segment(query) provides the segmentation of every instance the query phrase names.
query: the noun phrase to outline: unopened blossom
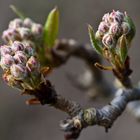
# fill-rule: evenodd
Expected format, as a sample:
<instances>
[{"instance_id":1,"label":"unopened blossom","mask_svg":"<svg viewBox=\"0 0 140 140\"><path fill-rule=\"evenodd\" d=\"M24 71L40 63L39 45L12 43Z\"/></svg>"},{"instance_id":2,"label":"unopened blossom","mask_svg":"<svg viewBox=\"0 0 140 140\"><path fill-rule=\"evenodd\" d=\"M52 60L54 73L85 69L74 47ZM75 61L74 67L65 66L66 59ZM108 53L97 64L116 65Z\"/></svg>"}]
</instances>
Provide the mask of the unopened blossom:
<instances>
[{"instance_id":1,"label":"unopened blossom","mask_svg":"<svg viewBox=\"0 0 140 140\"><path fill-rule=\"evenodd\" d=\"M21 38L21 37L18 31L16 30L18 29L10 28L6 30L5 30L2 35L2 39L6 42L12 42L10 41L20 40Z\"/></svg>"},{"instance_id":2,"label":"unopened blossom","mask_svg":"<svg viewBox=\"0 0 140 140\"><path fill-rule=\"evenodd\" d=\"M12 45L11 44L11 48L14 53L18 51L23 51L24 50L24 46L21 42L17 41L14 41Z\"/></svg>"},{"instance_id":3,"label":"unopened blossom","mask_svg":"<svg viewBox=\"0 0 140 140\"><path fill-rule=\"evenodd\" d=\"M34 56L31 56L29 60L27 61L26 65L27 69L31 72L34 72L35 70L39 70L40 66L39 62L37 60Z\"/></svg>"},{"instance_id":4,"label":"unopened blossom","mask_svg":"<svg viewBox=\"0 0 140 140\"><path fill-rule=\"evenodd\" d=\"M98 28L99 32L104 33L106 33L108 31L109 27L109 25L105 22L101 22Z\"/></svg>"},{"instance_id":5,"label":"unopened blossom","mask_svg":"<svg viewBox=\"0 0 140 140\"><path fill-rule=\"evenodd\" d=\"M31 28L31 30L34 36L39 37L42 35L43 29L41 24L33 24Z\"/></svg>"},{"instance_id":6,"label":"unopened blossom","mask_svg":"<svg viewBox=\"0 0 140 140\"><path fill-rule=\"evenodd\" d=\"M9 23L9 28L15 28L15 29L19 27L22 27L23 26L23 22L22 19L18 18L17 18L13 20Z\"/></svg>"},{"instance_id":7,"label":"unopened blossom","mask_svg":"<svg viewBox=\"0 0 140 140\"><path fill-rule=\"evenodd\" d=\"M34 22L29 18L25 18L23 22L24 27L31 28Z\"/></svg>"},{"instance_id":8,"label":"unopened blossom","mask_svg":"<svg viewBox=\"0 0 140 140\"><path fill-rule=\"evenodd\" d=\"M11 86L17 88L21 90L28 89L28 90L32 90L38 86L42 81L42 75L40 71L40 64L37 57L36 53L35 48L31 42L26 40L26 44L24 39L24 42L16 41L13 42L9 45L4 45L0 47L0 51L1 57L0 64L4 71L4 75L3 78L6 83ZM19 82L19 86L18 84Z\"/></svg>"},{"instance_id":9,"label":"unopened blossom","mask_svg":"<svg viewBox=\"0 0 140 140\"><path fill-rule=\"evenodd\" d=\"M5 73L4 72L2 79L3 77L4 82L10 86L14 88L21 89L19 90L24 90L24 89L21 84L21 81L15 80L13 76L11 74Z\"/></svg>"},{"instance_id":10,"label":"unopened blossom","mask_svg":"<svg viewBox=\"0 0 140 140\"><path fill-rule=\"evenodd\" d=\"M113 47L115 48L117 41L122 35L126 35L127 38L127 34L128 35L132 33L130 32L134 32L132 34L135 34L134 27L131 27L134 25L130 25L131 23L127 20L128 16L127 17L126 13L123 13L119 11L114 11L114 10L110 13L108 13L103 16L102 20L99 25L98 29L96 33L96 39L101 42L104 46ZM133 36L130 38L128 37L130 39L135 35L131 35Z\"/></svg>"},{"instance_id":11,"label":"unopened blossom","mask_svg":"<svg viewBox=\"0 0 140 140\"><path fill-rule=\"evenodd\" d=\"M104 36L102 40L102 42L106 47L110 47L114 46L115 40L111 34L108 34L104 35Z\"/></svg>"},{"instance_id":12,"label":"unopened blossom","mask_svg":"<svg viewBox=\"0 0 140 140\"><path fill-rule=\"evenodd\" d=\"M123 22L121 26L122 26L123 33L126 34L130 31L130 26L127 22Z\"/></svg>"},{"instance_id":13,"label":"unopened blossom","mask_svg":"<svg viewBox=\"0 0 140 140\"><path fill-rule=\"evenodd\" d=\"M19 18L17 18L13 20L9 23L8 29L4 31L2 37L5 42L8 43L12 41L12 42L15 41L31 40L34 41L34 39L38 39L39 36L40 38L43 34L43 26L40 24L33 22L30 18L26 18L23 20Z\"/></svg>"},{"instance_id":14,"label":"unopened blossom","mask_svg":"<svg viewBox=\"0 0 140 140\"><path fill-rule=\"evenodd\" d=\"M10 54L11 55L12 54L12 50L9 46L5 45L4 45L0 47L0 55L1 57L7 55L5 54Z\"/></svg>"},{"instance_id":15,"label":"unopened blossom","mask_svg":"<svg viewBox=\"0 0 140 140\"><path fill-rule=\"evenodd\" d=\"M27 72L27 68L21 64L13 64L10 68L11 74L14 78L18 80L22 80L26 78L28 74Z\"/></svg>"},{"instance_id":16,"label":"unopened blossom","mask_svg":"<svg viewBox=\"0 0 140 140\"><path fill-rule=\"evenodd\" d=\"M25 27L22 27L17 29L19 33L21 38L24 39L29 39L31 36L32 35L30 29Z\"/></svg>"},{"instance_id":17,"label":"unopened blossom","mask_svg":"<svg viewBox=\"0 0 140 140\"><path fill-rule=\"evenodd\" d=\"M14 64L15 61L14 60L13 56L12 56L8 54L6 54L6 55L1 57L1 59L0 64L3 69L6 70L10 68L12 64Z\"/></svg>"},{"instance_id":18,"label":"unopened blossom","mask_svg":"<svg viewBox=\"0 0 140 140\"><path fill-rule=\"evenodd\" d=\"M25 52L21 51L17 51L15 55L13 56L15 60L16 63L21 64L26 64L27 60L27 56L26 56Z\"/></svg>"}]
</instances>

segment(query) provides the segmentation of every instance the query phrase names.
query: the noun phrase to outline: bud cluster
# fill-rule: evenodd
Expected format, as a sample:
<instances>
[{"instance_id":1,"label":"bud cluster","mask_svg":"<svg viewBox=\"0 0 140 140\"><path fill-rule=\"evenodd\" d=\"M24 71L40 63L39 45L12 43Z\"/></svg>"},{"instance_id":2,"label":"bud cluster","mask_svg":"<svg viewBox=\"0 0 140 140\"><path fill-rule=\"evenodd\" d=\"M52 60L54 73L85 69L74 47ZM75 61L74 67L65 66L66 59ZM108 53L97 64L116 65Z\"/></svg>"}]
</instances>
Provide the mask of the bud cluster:
<instances>
[{"instance_id":1,"label":"bud cluster","mask_svg":"<svg viewBox=\"0 0 140 140\"><path fill-rule=\"evenodd\" d=\"M15 41L9 45L4 45L0 47L0 53L1 57L0 64L4 72L3 78L4 80L9 86L17 88L21 90L23 90L27 89L32 90L35 88L42 82L43 78L40 71L40 64L38 60L34 49L31 43L26 41L26 42Z\"/></svg>"},{"instance_id":2,"label":"bud cluster","mask_svg":"<svg viewBox=\"0 0 140 140\"><path fill-rule=\"evenodd\" d=\"M40 24L33 22L30 18L26 18L23 20L19 18L17 18L15 19L9 23L9 25L8 29L4 31L2 37L5 42L8 43L12 41L12 42L16 40L22 41L23 40L33 40L33 41L38 39L42 37L43 33L43 26Z\"/></svg>"},{"instance_id":3,"label":"bud cluster","mask_svg":"<svg viewBox=\"0 0 140 140\"><path fill-rule=\"evenodd\" d=\"M104 15L100 24L99 23L98 31L96 33L96 38L100 41L102 42L103 46L109 47L110 48L115 47L118 39L120 37L123 35L125 35L129 34L130 30L131 30L131 26L130 25L127 21L126 18L127 14L126 13L122 13L118 11L114 11L114 10L110 13L108 13Z\"/></svg>"}]
</instances>

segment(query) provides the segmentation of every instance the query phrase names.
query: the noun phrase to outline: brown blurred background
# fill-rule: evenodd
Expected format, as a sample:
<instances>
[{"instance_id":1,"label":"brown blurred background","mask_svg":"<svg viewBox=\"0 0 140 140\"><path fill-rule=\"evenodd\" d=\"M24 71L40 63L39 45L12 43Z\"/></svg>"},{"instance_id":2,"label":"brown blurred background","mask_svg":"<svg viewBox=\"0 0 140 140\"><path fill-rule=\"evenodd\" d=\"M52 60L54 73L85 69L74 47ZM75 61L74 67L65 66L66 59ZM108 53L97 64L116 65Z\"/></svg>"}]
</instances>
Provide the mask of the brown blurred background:
<instances>
[{"instance_id":1,"label":"brown blurred background","mask_svg":"<svg viewBox=\"0 0 140 140\"><path fill-rule=\"evenodd\" d=\"M129 15L133 18L137 29L137 33L132 45L131 51L130 53L132 57L131 60L131 67L133 68L134 72L132 76L134 84L138 82L140 78L139 73L140 69L139 65L140 59L139 51L140 52L139 44L140 24L140 0L0 0L0 35L3 30L7 28L9 21L15 17L15 14L10 11L9 5L13 4L23 11L26 15L30 17L34 20L38 22L44 23L45 20L49 11L56 5L59 7L61 15L60 33L59 36L61 38L72 38L77 39L80 43L89 42L86 23L89 23L94 26L94 29L96 29L103 14L112 10L113 9L123 11L127 11ZM0 83L0 140L63 140L63 134L60 130L59 125L59 121L67 116L64 113L47 106L29 106L25 105L26 97L20 96L18 91L10 88L1 80ZM82 132L79 140L119 140L140 140L140 125L131 115L131 114L125 111L121 117L117 120L112 128L109 133L105 133L104 129L96 126L88 128ZM66 76L67 72L75 72L77 73L82 71L85 65L82 61L77 59L71 58L65 66L62 66L54 71L55 72L51 74L50 78L56 89L58 93L70 99L75 100L83 105L89 107L93 106L100 107L108 102L108 101L103 102L99 101L89 101L85 93L73 87L69 81ZM112 81L112 73L106 72L107 77Z\"/></svg>"}]
</instances>

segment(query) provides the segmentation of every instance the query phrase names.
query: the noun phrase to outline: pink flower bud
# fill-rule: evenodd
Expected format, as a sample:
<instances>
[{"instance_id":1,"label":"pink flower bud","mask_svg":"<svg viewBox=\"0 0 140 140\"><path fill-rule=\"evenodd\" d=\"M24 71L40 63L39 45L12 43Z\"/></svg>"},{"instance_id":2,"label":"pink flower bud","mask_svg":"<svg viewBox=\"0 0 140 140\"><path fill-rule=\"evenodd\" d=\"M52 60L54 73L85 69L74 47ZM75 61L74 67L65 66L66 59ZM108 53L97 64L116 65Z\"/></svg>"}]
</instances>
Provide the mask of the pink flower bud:
<instances>
[{"instance_id":1,"label":"pink flower bud","mask_svg":"<svg viewBox=\"0 0 140 140\"><path fill-rule=\"evenodd\" d=\"M110 22L110 15L111 14L107 13L103 16L102 21L103 21L109 24Z\"/></svg>"},{"instance_id":2,"label":"pink flower bud","mask_svg":"<svg viewBox=\"0 0 140 140\"><path fill-rule=\"evenodd\" d=\"M12 51L15 53L17 51L23 51L24 50L24 46L21 42L17 41L14 41L11 47Z\"/></svg>"},{"instance_id":3,"label":"pink flower bud","mask_svg":"<svg viewBox=\"0 0 140 140\"><path fill-rule=\"evenodd\" d=\"M43 28L41 24L35 24L35 22L32 26L31 30L34 36L37 37L35 36L40 37L41 36L43 32Z\"/></svg>"},{"instance_id":4,"label":"pink flower bud","mask_svg":"<svg viewBox=\"0 0 140 140\"><path fill-rule=\"evenodd\" d=\"M102 33L104 33L108 31L109 27L107 23L105 22L101 22L98 28L98 31Z\"/></svg>"},{"instance_id":5,"label":"pink flower bud","mask_svg":"<svg viewBox=\"0 0 140 140\"><path fill-rule=\"evenodd\" d=\"M28 61L27 61L26 65L27 69L31 72L35 71L39 71L40 65L37 59L33 56L32 55Z\"/></svg>"},{"instance_id":6,"label":"pink flower bud","mask_svg":"<svg viewBox=\"0 0 140 140\"><path fill-rule=\"evenodd\" d=\"M6 45L4 45L0 47L0 54L1 56L5 56L7 54L11 55L12 53L12 51L10 47Z\"/></svg>"},{"instance_id":7,"label":"pink flower bud","mask_svg":"<svg viewBox=\"0 0 140 140\"><path fill-rule=\"evenodd\" d=\"M24 27L31 28L31 27L33 23L33 21L29 18L25 18L23 23Z\"/></svg>"},{"instance_id":8,"label":"pink flower bud","mask_svg":"<svg viewBox=\"0 0 140 140\"><path fill-rule=\"evenodd\" d=\"M115 36L121 35L120 34L122 30L121 31L121 26L117 23L112 23L109 30L109 33Z\"/></svg>"},{"instance_id":9,"label":"pink flower bud","mask_svg":"<svg viewBox=\"0 0 140 140\"><path fill-rule=\"evenodd\" d=\"M10 29L5 30L2 35L2 39L6 42L13 41L21 39L20 38L19 32L15 29L8 28Z\"/></svg>"},{"instance_id":10,"label":"pink flower bud","mask_svg":"<svg viewBox=\"0 0 140 140\"><path fill-rule=\"evenodd\" d=\"M107 47L113 47L115 41L114 40L113 36L111 34L108 34L104 35L104 36L102 40L102 43Z\"/></svg>"},{"instance_id":11,"label":"pink flower bud","mask_svg":"<svg viewBox=\"0 0 140 140\"><path fill-rule=\"evenodd\" d=\"M118 22L116 23L121 24L124 18L124 14L118 11L114 11L114 9L110 14L110 20L112 20L112 22Z\"/></svg>"},{"instance_id":12,"label":"pink flower bud","mask_svg":"<svg viewBox=\"0 0 140 140\"><path fill-rule=\"evenodd\" d=\"M31 37L31 33L30 29L23 27L19 28L18 29L18 30L22 39L27 39Z\"/></svg>"},{"instance_id":13,"label":"pink flower bud","mask_svg":"<svg viewBox=\"0 0 140 140\"><path fill-rule=\"evenodd\" d=\"M14 28L15 29L19 27L22 27L23 25L23 21L19 18L17 18L13 20L9 23L9 28Z\"/></svg>"},{"instance_id":14,"label":"pink flower bud","mask_svg":"<svg viewBox=\"0 0 140 140\"><path fill-rule=\"evenodd\" d=\"M28 56L28 57L36 55L35 54L35 49L33 47L34 44L29 44L32 42L26 42L24 44L25 52Z\"/></svg>"},{"instance_id":15,"label":"pink flower bud","mask_svg":"<svg viewBox=\"0 0 140 140\"><path fill-rule=\"evenodd\" d=\"M11 73L14 78L18 80L24 80L27 76L28 75L26 67L20 64L13 64L10 68Z\"/></svg>"},{"instance_id":16,"label":"pink flower bud","mask_svg":"<svg viewBox=\"0 0 140 140\"><path fill-rule=\"evenodd\" d=\"M22 51L17 51L14 56L15 62L17 63L26 64L27 60L27 58L26 54Z\"/></svg>"},{"instance_id":17,"label":"pink flower bud","mask_svg":"<svg viewBox=\"0 0 140 140\"><path fill-rule=\"evenodd\" d=\"M9 69L12 64L14 64L15 61L14 60L13 56L12 56L8 54L4 55L6 56L2 56L0 63L1 67L5 70L5 69Z\"/></svg>"}]
</instances>

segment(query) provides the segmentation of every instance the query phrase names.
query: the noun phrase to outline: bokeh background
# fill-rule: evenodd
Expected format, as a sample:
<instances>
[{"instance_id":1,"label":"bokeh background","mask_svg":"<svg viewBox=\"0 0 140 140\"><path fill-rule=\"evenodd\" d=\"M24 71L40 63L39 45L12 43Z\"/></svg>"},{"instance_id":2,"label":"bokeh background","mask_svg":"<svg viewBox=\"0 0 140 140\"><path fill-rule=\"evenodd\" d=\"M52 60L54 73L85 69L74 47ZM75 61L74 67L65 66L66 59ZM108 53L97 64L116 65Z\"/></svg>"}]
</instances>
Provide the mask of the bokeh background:
<instances>
[{"instance_id":1,"label":"bokeh background","mask_svg":"<svg viewBox=\"0 0 140 140\"><path fill-rule=\"evenodd\" d=\"M2 34L2 31L7 28L9 21L15 17L16 17L14 13L13 14L8 5L13 4L23 11L26 15L30 17L34 20L38 22L44 23L48 13L56 4L59 7L61 15L60 33L59 36L61 38L73 38L77 40L82 43L88 43L89 41L87 30L87 22L94 26L94 29L96 29L103 14L112 10L112 9L124 11L127 11L128 13L133 19L135 23L137 30L136 36L133 42L130 54L131 54L131 66L134 71L132 78L134 83L138 82L140 78L139 74L140 68L139 64L140 60L139 36L140 32L140 0L0 0L0 34ZM29 106L25 105L25 101L28 97L23 97L19 95L19 91L10 88L0 80L0 140L63 140L63 132L60 131L59 125L59 121L65 118L66 114L55 109L47 106ZM109 101L89 101L88 97L84 92L79 90L72 86L66 75L69 72L74 72L78 73L82 71L85 66L84 62L75 58L71 58L65 66L62 66L54 71L49 78L50 78L55 87L59 94L61 94L67 98L75 100L84 106L90 107L93 106L100 107L106 104ZM88 128L82 132L79 140L119 140L140 140L140 125L131 114L125 111L119 119L115 123L109 133L105 133L104 129L96 126ZM113 78L111 73L107 72L105 73L111 82Z\"/></svg>"}]
</instances>

